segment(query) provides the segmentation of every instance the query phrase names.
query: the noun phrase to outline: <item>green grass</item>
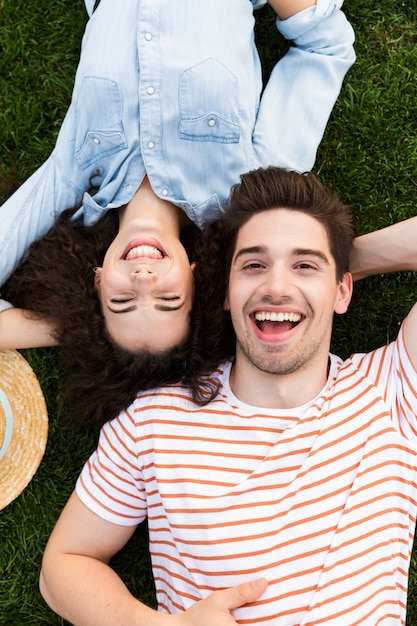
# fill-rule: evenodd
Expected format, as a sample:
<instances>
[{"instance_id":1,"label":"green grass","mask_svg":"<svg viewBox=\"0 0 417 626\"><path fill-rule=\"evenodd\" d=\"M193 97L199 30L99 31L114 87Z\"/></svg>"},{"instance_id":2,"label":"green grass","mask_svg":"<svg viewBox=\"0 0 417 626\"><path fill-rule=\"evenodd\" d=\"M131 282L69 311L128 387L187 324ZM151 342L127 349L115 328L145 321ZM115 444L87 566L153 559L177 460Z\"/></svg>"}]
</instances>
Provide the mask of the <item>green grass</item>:
<instances>
[{"instance_id":1,"label":"green grass","mask_svg":"<svg viewBox=\"0 0 417 626\"><path fill-rule=\"evenodd\" d=\"M357 208L358 230L363 233L413 215L417 185L417 35L415 0L389 0L371 1L347 0L345 9L356 31L358 61L347 77L318 154L316 169L324 180ZM44 0L28 3L21 0L0 0L0 201L4 200L49 154L69 101L86 17L83 1ZM38 375L47 401L50 423L47 450L37 474L22 495L0 513L0 626L28 626L65 624L44 603L38 591L38 575L44 545L86 459L95 446L96 435L81 434L62 427L59 417L65 409L60 402L60 367L57 351L50 349L24 352ZM357 285L350 311L336 322L332 349L345 357L351 352L371 349L392 339L398 331L399 324L417 297L415 276L405 274L372 278ZM130 543L115 560L115 565L134 593L152 603L152 583L146 546L146 528L140 528ZM278 50L285 48L275 31L272 12L267 8L259 12L258 40L267 71L271 68ZM417 625L417 550L413 556L410 577L408 626Z\"/></svg>"}]
</instances>

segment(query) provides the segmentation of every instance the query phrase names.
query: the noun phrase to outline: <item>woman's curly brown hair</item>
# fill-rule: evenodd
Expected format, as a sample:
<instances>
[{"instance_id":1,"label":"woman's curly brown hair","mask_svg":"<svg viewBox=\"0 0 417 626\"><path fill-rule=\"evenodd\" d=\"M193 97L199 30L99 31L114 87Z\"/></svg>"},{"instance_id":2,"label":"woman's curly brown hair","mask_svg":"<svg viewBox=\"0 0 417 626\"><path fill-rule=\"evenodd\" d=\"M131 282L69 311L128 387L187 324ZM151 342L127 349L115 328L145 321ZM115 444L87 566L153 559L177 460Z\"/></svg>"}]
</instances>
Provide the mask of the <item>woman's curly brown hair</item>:
<instances>
[{"instance_id":1,"label":"woman's curly brown hair","mask_svg":"<svg viewBox=\"0 0 417 626\"><path fill-rule=\"evenodd\" d=\"M182 344L162 353L141 352L133 353L119 347L108 338L100 305L94 286L94 266L101 266L105 253L118 231L117 215L108 211L95 226L86 227L80 221L72 220L75 210L65 211L56 224L45 237L31 246L28 256L2 289L2 295L19 307L43 316L52 321L56 330L55 335L62 354L65 371L64 396L70 403L70 424L96 429L131 404L138 391L155 388L164 384L182 382L191 389L194 400L200 404L208 402L217 392L217 381L209 376L217 360L216 337L209 332L213 325L208 319L209 313L204 307L205 297L201 299L202 306L191 313L189 335ZM195 287L195 300L199 302L201 290L197 279Z\"/></svg>"}]
</instances>

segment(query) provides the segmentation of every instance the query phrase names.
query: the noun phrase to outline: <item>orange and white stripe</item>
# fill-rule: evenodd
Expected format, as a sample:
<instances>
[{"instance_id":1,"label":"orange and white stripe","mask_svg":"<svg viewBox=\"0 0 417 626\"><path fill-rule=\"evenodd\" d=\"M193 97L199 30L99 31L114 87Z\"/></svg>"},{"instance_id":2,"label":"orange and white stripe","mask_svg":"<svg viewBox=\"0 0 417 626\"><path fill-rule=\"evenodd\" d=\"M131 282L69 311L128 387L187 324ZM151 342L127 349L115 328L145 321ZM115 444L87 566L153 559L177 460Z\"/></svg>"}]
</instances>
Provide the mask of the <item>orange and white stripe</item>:
<instances>
[{"instance_id":1,"label":"orange and white stripe","mask_svg":"<svg viewBox=\"0 0 417 626\"><path fill-rule=\"evenodd\" d=\"M160 611L179 612L213 591L264 576L270 581L267 591L257 603L237 609L233 614L239 624L292 626L297 625L365 626L405 624L407 577L414 532L417 497L416 482L416 450L417 374L410 364L400 335L396 342L374 352L353 357L344 362L332 355L328 384L310 404L290 410L259 409L245 405L233 396L228 384L230 363L218 370L224 386L220 395L206 407L194 406L185 387L173 386L139 394L130 409L103 427L98 448L87 463L77 484L77 492L85 504L101 517L116 524L133 525L148 517L152 563Z\"/></svg>"}]
</instances>

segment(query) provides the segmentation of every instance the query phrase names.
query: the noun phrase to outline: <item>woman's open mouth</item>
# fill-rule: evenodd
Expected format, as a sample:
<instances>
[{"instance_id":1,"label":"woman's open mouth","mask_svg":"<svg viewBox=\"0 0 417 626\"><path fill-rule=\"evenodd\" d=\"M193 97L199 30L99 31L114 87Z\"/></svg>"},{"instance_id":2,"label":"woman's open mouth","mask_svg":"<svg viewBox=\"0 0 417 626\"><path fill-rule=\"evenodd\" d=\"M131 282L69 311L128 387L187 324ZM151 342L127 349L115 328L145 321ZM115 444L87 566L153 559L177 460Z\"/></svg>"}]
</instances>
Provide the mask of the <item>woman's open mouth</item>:
<instances>
[{"instance_id":1,"label":"woman's open mouth","mask_svg":"<svg viewBox=\"0 0 417 626\"><path fill-rule=\"evenodd\" d=\"M136 239L136 240L130 242L126 248L122 256L122 259L128 261L140 259L152 259L156 260L163 259L167 254L158 241L145 241Z\"/></svg>"}]
</instances>

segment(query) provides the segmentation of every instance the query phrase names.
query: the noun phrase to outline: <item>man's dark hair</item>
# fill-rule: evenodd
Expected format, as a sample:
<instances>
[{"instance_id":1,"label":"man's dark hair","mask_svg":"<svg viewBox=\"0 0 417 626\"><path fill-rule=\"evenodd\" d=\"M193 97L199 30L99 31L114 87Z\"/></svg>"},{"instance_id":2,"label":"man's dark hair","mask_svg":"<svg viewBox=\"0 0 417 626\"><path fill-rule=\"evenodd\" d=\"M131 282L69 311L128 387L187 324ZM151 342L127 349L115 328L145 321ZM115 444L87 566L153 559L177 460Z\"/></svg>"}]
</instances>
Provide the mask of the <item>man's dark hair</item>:
<instances>
[{"instance_id":1,"label":"man's dark hair","mask_svg":"<svg viewBox=\"0 0 417 626\"><path fill-rule=\"evenodd\" d=\"M322 184L313 173L300 173L275 167L270 167L265 169L261 168L242 175L241 182L232 188L227 208L223 217L207 229L198 247L197 267L194 273L196 284L200 285L201 296L195 306L205 310L209 331L216 340L212 346L212 359L218 362L235 354L235 336L229 313L224 311L224 305L232 259L235 251L236 242L240 228L256 214L276 208L282 208L304 212L318 220L326 230L330 250L336 265L336 279L340 281L349 268L349 258L355 233L353 214L352 208L342 203L336 194Z\"/></svg>"},{"instance_id":2,"label":"man's dark hair","mask_svg":"<svg viewBox=\"0 0 417 626\"><path fill-rule=\"evenodd\" d=\"M343 203L335 193L321 183L315 174L308 172L303 174L276 167L270 167L265 169L261 168L241 176L241 182L233 187L229 200L229 205L224 218L225 240L227 265L225 269L229 272L239 230L253 215L273 208L282 208L304 212L319 221L325 229L328 238L330 251L336 264L336 278L339 282L345 273L349 271L349 260L355 231L353 208Z\"/></svg>"}]
</instances>

